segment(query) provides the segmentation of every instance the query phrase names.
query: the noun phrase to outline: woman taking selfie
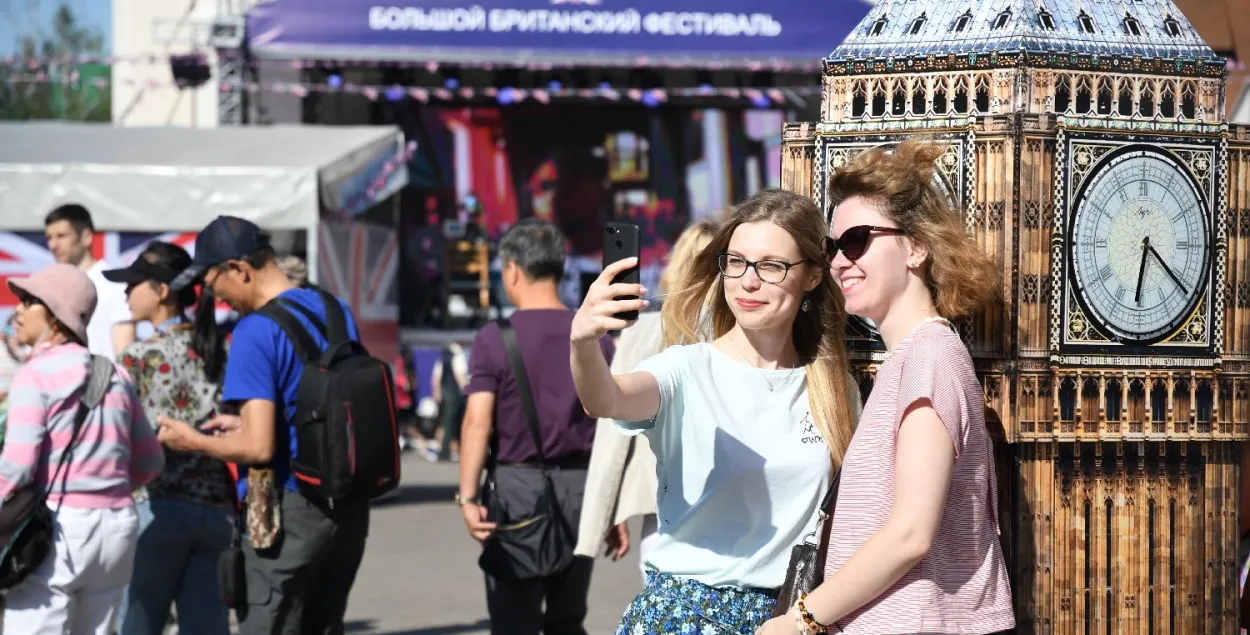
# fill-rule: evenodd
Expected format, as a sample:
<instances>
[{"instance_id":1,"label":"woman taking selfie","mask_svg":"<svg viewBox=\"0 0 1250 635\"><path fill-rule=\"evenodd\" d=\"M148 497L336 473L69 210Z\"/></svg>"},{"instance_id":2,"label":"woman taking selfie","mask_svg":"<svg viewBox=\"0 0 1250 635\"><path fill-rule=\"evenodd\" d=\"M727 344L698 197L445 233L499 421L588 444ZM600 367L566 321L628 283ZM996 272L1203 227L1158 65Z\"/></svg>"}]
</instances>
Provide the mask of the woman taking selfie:
<instances>
[{"instance_id":1,"label":"woman taking selfie","mask_svg":"<svg viewBox=\"0 0 1250 635\"><path fill-rule=\"evenodd\" d=\"M613 314L646 307L644 299L613 300L621 296L646 296L641 285L610 283L616 274L638 263L632 259L609 265L593 285L573 322L571 364L579 396L589 414L615 419L626 434L645 434L657 459L658 530L645 562L650 572L644 589L627 610L617 632L629 635L669 633L750 634L770 615L786 573L790 551L814 525L831 476L831 457L838 462L851 436L858 399L846 367L841 296L829 276L823 242L825 223L813 201L789 192L767 189L738 206L696 259L660 312L665 337L677 335L695 344L672 346L640 363L635 372L613 376L596 342L604 333L630 325ZM707 313L716 340L701 343L701 318Z\"/></svg>"},{"instance_id":2,"label":"woman taking selfie","mask_svg":"<svg viewBox=\"0 0 1250 635\"><path fill-rule=\"evenodd\" d=\"M1015 627L1007 573L999 543L993 449L984 421L984 397L969 354L949 322L976 312L995 290L998 279L995 267L965 229L963 220L933 183L933 163L943 149L908 140L890 154L878 148L867 152L832 177L829 190L833 213L831 269L843 292L847 311L875 322L888 351L845 457L827 557L825 582L759 631L760 635L787 635L831 632L859 635L914 634L983 635Z\"/></svg>"},{"instance_id":3,"label":"woman taking selfie","mask_svg":"<svg viewBox=\"0 0 1250 635\"><path fill-rule=\"evenodd\" d=\"M96 290L86 274L73 265L55 264L27 278L12 278L6 283L19 300L16 322L18 343L31 347L29 358L13 379L10 391L7 429L0 461L0 501L31 483L40 488L50 487L47 503L53 514L53 544L45 563L6 593L3 625L5 632L27 635L109 635L113 619L133 569L139 523L130 492L150 482L163 468L164 458L153 427L144 415L129 377L120 367L114 370L100 405L88 412L77 435L73 431L93 360L87 348L87 324L96 306Z\"/></svg>"},{"instance_id":4,"label":"woman taking selfie","mask_svg":"<svg viewBox=\"0 0 1250 635\"><path fill-rule=\"evenodd\" d=\"M172 604L176 603L180 635L228 635L228 612L217 591L218 555L229 546L233 529L235 491L225 464L206 455L166 450L166 465L160 476L137 494L140 530L135 569L122 609L119 635L159 635L164 632ZM197 302L194 286L174 293L168 284L193 261L182 247L154 240L127 268L103 272L106 279L125 284L129 308L134 319L155 324L155 333L146 340L132 344L123 351L120 361L134 379L149 422L164 416L190 422L205 422L217 413L220 403L220 388L225 359L222 337L217 328L212 295L204 292ZM195 305L194 322L186 314Z\"/></svg>"}]
</instances>

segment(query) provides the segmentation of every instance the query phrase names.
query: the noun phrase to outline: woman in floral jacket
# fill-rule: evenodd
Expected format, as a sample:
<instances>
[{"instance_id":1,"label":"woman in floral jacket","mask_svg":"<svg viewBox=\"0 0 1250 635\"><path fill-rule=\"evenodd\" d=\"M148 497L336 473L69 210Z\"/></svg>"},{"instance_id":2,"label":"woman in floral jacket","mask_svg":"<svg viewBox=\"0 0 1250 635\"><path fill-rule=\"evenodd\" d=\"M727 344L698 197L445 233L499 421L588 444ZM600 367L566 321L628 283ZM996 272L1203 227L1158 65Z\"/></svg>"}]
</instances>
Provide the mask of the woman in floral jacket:
<instances>
[{"instance_id":1,"label":"woman in floral jacket","mask_svg":"<svg viewBox=\"0 0 1250 635\"><path fill-rule=\"evenodd\" d=\"M120 635L160 635L168 619L171 605L176 602L180 633L184 635L226 635L229 631L227 609L219 598L216 571L219 554L230 545L236 508L233 484L225 464L208 456L167 450L165 471L144 490L136 492L141 526L135 569L122 611ZM146 320L155 325L155 335L144 341L133 344L123 352L121 362L135 380L147 418L154 423L162 416L202 424L215 417L220 407L220 387L224 361L224 342L217 328L212 299L207 293L201 295L192 324L186 314L196 302L194 287L175 293L168 285L192 260L180 246L153 241L128 268L104 272L107 279L126 284L129 307L135 320Z\"/></svg>"}]
</instances>

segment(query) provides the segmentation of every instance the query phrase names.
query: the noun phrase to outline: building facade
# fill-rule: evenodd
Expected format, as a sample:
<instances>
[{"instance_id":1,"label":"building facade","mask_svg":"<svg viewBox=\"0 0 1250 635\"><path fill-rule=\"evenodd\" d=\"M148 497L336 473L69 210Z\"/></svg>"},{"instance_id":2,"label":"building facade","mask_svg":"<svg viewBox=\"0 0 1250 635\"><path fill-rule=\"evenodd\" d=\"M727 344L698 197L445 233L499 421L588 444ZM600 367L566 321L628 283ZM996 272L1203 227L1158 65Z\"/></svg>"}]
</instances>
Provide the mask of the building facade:
<instances>
[{"instance_id":1,"label":"building facade","mask_svg":"<svg viewBox=\"0 0 1250 635\"><path fill-rule=\"evenodd\" d=\"M1000 518L1021 634L1237 633L1238 488L1240 445L1250 432L1250 129L1226 123L1225 65L1171 2L1011 0L986 1L880 2L825 62L821 122L787 124L783 132L783 186L825 203L828 177L865 149L920 135L945 145L935 176L983 250L997 261L1002 280L1001 299L959 326L984 386L987 424L1000 441ZM864 394L884 351L867 324L855 324L849 333Z\"/></svg>"}]
</instances>

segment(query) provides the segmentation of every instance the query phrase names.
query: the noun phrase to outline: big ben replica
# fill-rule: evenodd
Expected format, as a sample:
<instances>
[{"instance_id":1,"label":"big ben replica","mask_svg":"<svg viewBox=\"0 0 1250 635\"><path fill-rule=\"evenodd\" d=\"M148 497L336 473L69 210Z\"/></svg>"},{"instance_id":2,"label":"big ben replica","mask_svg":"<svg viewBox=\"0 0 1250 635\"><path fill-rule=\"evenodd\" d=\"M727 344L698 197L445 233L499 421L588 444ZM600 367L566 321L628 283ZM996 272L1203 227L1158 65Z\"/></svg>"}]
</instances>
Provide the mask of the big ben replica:
<instances>
[{"instance_id":1,"label":"big ben replica","mask_svg":"<svg viewBox=\"0 0 1250 635\"><path fill-rule=\"evenodd\" d=\"M1239 451L1250 430L1250 129L1224 123L1224 65L1169 0L882 0L824 63L822 121L784 126L783 186L825 203L828 177L865 149L920 135L946 146L935 177L984 250L996 258L1004 281L1000 301L959 326L983 382L988 423L999 438L1000 518L1020 633L1079 635L1234 635L1237 631ZM873 373L884 352L868 324L854 324L849 335L863 394L871 390Z\"/></svg>"}]
</instances>

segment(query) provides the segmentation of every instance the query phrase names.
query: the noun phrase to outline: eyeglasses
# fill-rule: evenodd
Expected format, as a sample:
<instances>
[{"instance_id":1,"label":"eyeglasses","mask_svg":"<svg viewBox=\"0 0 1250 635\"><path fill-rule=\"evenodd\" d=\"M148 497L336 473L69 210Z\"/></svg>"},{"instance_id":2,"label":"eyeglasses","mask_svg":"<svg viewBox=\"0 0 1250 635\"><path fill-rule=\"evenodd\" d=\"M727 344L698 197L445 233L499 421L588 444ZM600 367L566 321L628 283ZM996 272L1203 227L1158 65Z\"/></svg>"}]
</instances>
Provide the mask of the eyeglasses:
<instances>
[{"instance_id":1,"label":"eyeglasses","mask_svg":"<svg viewBox=\"0 0 1250 635\"><path fill-rule=\"evenodd\" d=\"M825 250L828 260L832 261L840 250L849 261L855 261L863 256L871 240L873 233L900 235L905 235L906 232L898 228L862 225L846 229L839 238L825 237Z\"/></svg>"},{"instance_id":2,"label":"eyeglasses","mask_svg":"<svg viewBox=\"0 0 1250 635\"><path fill-rule=\"evenodd\" d=\"M757 277L764 282L772 284L779 284L785 280L790 269L803 263L803 261L793 263L777 260L771 260L751 261L733 254L719 254L718 265L721 272L726 278L741 278L749 268L754 269Z\"/></svg>"}]
</instances>

